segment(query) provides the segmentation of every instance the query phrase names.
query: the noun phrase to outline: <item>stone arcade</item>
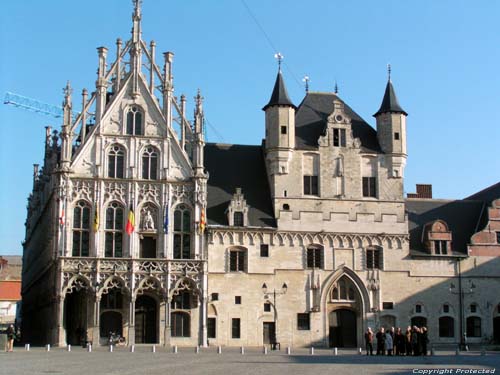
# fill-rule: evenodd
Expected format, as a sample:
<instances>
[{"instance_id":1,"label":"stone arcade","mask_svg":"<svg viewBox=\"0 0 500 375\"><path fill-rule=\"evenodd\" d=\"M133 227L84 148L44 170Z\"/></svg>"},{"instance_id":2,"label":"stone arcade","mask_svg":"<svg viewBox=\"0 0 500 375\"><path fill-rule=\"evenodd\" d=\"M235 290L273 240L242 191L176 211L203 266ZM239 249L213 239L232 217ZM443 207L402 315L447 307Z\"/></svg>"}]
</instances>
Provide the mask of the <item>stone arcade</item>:
<instances>
[{"instance_id":1,"label":"stone arcade","mask_svg":"<svg viewBox=\"0 0 500 375\"><path fill-rule=\"evenodd\" d=\"M366 327L428 325L433 343L450 344L459 342L464 331L471 342L488 343L500 339L500 261L500 184L460 201L435 200L424 185L410 198L404 199L403 186L407 154L406 113L399 104L390 77L379 110L375 113L376 131L334 93L308 92L297 107L288 96L280 69L269 101L265 106L265 140L261 146L205 144L203 133L203 97L196 94L194 120L187 121L185 96L174 98L172 73L173 53L166 52L162 68L155 63L155 41L147 45L141 38L141 1L134 1L132 38L125 43L117 39L115 60L107 65L108 48L98 47L98 69L95 94L82 90L82 112L74 117L72 90L68 82L65 91L63 124L60 132L47 127L43 168L35 167L26 223L23 277L23 339L34 344L106 343L109 331L123 336L128 344L257 346L262 345L360 347Z\"/></svg>"}]
</instances>

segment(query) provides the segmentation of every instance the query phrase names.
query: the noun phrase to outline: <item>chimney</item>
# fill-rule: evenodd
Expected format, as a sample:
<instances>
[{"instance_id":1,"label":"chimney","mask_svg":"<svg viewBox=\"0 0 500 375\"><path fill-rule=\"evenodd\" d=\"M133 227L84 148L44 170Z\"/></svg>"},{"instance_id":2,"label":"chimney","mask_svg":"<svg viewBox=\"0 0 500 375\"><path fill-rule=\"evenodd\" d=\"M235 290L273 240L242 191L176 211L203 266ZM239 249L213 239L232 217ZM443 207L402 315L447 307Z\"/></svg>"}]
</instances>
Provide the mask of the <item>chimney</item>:
<instances>
[{"instance_id":1,"label":"chimney","mask_svg":"<svg viewBox=\"0 0 500 375\"><path fill-rule=\"evenodd\" d=\"M416 184L416 193L409 193L407 194L407 198L428 199L432 199L432 185L430 184Z\"/></svg>"}]
</instances>

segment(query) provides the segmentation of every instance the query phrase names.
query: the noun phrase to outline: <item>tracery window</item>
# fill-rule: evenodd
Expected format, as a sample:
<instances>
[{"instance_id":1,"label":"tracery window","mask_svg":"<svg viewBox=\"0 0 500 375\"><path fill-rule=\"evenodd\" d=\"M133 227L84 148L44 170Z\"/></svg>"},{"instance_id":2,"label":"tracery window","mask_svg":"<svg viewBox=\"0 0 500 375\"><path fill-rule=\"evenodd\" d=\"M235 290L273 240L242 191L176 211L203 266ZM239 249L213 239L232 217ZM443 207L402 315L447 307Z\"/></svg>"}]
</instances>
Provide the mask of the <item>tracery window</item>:
<instances>
[{"instance_id":1,"label":"tracery window","mask_svg":"<svg viewBox=\"0 0 500 375\"><path fill-rule=\"evenodd\" d=\"M72 256L80 256L84 257L89 256L89 250L90 222L90 207L85 201L81 200L76 203L73 212L73 235L72 252Z\"/></svg>"},{"instance_id":2,"label":"tracery window","mask_svg":"<svg viewBox=\"0 0 500 375\"><path fill-rule=\"evenodd\" d=\"M353 284L346 277L342 277L334 286L331 292L331 301L355 301L355 290Z\"/></svg>"},{"instance_id":3,"label":"tracery window","mask_svg":"<svg viewBox=\"0 0 500 375\"><path fill-rule=\"evenodd\" d=\"M124 178L124 162L125 152L123 148L119 145L113 145L110 149L108 155L108 178Z\"/></svg>"},{"instance_id":4,"label":"tracery window","mask_svg":"<svg viewBox=\"0 0 500 375\"><path fill-rule=\"evenodd\" d=\"M143 135L142 128L142 123L143 115L139 107L137 106L132 106L129 110L127 114L127 134L130 135Z\"/></svg>"},{"instance_id":5,"label":"tracery window","mask_svg":"<svg viewBox=\"0 0 500 375\"><path fill-rule=\"evenodd\" d=\"M116 202L112 202L106 210L105 237L105 257L123 257L123 228L124 226L123 207L120 203Z\"/></svg>"},{"instance_id":6,"label":"tracery window","mask_svg":"<svg viewBox=\"0 0 500 375\"><path fill-rule=\"evenodd\" d=\"M158 153L156 149L151 146L147 146L142 155L142 179L156 180L157 178L158 157Z\"/></svg>"},{"instance_id":7,"label":"tracery window","mask_svg":"<svg viewBox=\"0 0 500 375\"><path fill-rule=\"evenodd\" d=\"M191 210L185 205L181 204L175 209L174 214L174 253L173 255L175 259L191 259Z\"/></svg>"}]
</instances>

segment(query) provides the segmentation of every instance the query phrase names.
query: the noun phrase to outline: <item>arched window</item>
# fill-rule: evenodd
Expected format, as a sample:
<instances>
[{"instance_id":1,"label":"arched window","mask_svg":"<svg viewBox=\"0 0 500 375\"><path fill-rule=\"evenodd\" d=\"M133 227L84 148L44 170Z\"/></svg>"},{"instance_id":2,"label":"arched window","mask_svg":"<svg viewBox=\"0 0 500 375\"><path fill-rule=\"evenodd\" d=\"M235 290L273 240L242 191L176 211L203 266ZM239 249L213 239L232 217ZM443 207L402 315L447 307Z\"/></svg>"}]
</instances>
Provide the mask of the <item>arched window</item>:
<instances>
[{"instance_id":1,"label":"arched window","mask_svg":"<svg viewBox=\"0 0 500 375\"><path fill-rule=\"evenodd\" d=\"M244 226L244 217L243 212L238 211L233 213L233 220L234 226L240 227Z\"/></svg>"},{"instance_id":2,"label":"arched window","mask_svg":"<svg viewBox=\"0 0 500 375\"><path fill-rule=\"evenodd\" d=\"M192 306L191 301L191 294L189 291L185 290L174 296L172 297L171 308L174 309L182 309L186 310L191 309Z\"/></svg>"},{"instance_id":3,"label":"arched window","mask_svg":"<svg viewBox=\"0 0 500 375\"><path fill-rule=\"evenodd\" d=\"M481 318L476 316L469 316L471 317L467 317L466 326L466 332L468 337L481 337Z\"/></svg>"},{"instance_id":4,"label":"arched window","mask_svg":"<svg viewBox=\"0 0 500 375\"><path fill-rule=\"evenodd\" d=\"M171 312L171 337L190 337L190 317L188 313L182 312Z\"/></svg>"},{"instance_id":5,"label":"arched window","mask_svg":"<svg viewBox=\"0 0 500 375\"><path fill-rule=\"evenodd\" d=\"M73 211L73 233L72 256L80 256L84 257L89 256L89 250L90 218L90 207L85 201L81 200L82 201L78 201Z\"/></svg>"},{"instance_id":6,"label":"arched window","mask_svg":"<svg viewBox=\"0 0 500 375\"><path fill-rule=\"evenodd\" d=\"M453 318L448 316L444 316L439 318L439 337L454 337L454 320Z\"/></svg>"},{"instance_id":7,"label":"arched window","mask_svg":"<svg viewBox=\"0 0 500 375\"><path fill-rule=\"evenodd\" d=\"M106 210L105 237L105 257L123 257L123 223L124 219L123 214L123 207L117 202L112 202Z\"/></svg>"},{"instance_id":8,"label":"arched window","mask_svg":"<svg viewBox=\"0 0 500 375\"><path fill-rule=\"evenodd\" d=\"M108 156L108 177L113 178L124 178L124 160L125 152L122 146L117 145L113 145L110 149Z\"/></svg>"},{"instance_id":9,"label":"arched window","mask_svg":"<svg viewBox=\"0 0 500 375\"><path fill-rule=\"evenodd\" d=\"M139 107L137 106L132 106L129 110L127 114L127 134L130 135L143 135L142 128L142 120L143 116L141 111Z\"/></svg>"},{"instance_id":10,"label":"arched window","mask_svg":"<svg viewBox=\"0 0 500 375\"><path fill-rule=\"evenodd\" d=\"M331 301L355 301L355 290L353 285L351 281L346 277L342 277L334 286L331 292Z\"/></svg>"},{"instance_id":11,"label":"arched window","mask_svg":"<svg viewBox=\"0 0 500 375\"><path fill-rule=\"evenodd\" d=\"M175 209L174 214L174 253L173 255L175 259L191 259L191 213L190 209L186 206L181 204Z\"/></svg>"},{"instance_id":12,"label":"arched window","mask_svg":"<svg viewBox=\"0 0 500 375\"><path fill-rule=\"evenodd\" d=\"M142 179L156 180L157 178L158 154L157 150L151 146L147 146L142 155Z\"/></svg>"}]
</instances>

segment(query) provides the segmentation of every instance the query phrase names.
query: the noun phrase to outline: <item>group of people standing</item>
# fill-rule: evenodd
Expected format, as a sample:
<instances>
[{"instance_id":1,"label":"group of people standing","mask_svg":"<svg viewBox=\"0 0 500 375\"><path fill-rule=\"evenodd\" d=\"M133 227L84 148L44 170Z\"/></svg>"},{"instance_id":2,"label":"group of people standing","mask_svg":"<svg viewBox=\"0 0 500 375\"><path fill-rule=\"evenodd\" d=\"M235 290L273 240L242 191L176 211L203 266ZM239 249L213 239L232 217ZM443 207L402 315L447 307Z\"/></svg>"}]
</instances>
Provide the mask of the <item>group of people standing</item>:
<instances>
[{"instance_id":1,"label":"group of people standing","mask_svg":"<svg viewBox=\"0 0 500 375\"><path fill-rule=\"evenodd\" d=\"M394 326L386 331L384 327L380 327L379 331L375 334L369 326L365 334L366 355L373 355L374 346L374 342L376 338L376 355L386 355L390 356L395 355L412 355L416 356L423 355L423 356L427 355L427 346L429 342L427 329L426 327L408 326L405 333L400 327L395 330Z\"/></svg>"}]
</instances>

